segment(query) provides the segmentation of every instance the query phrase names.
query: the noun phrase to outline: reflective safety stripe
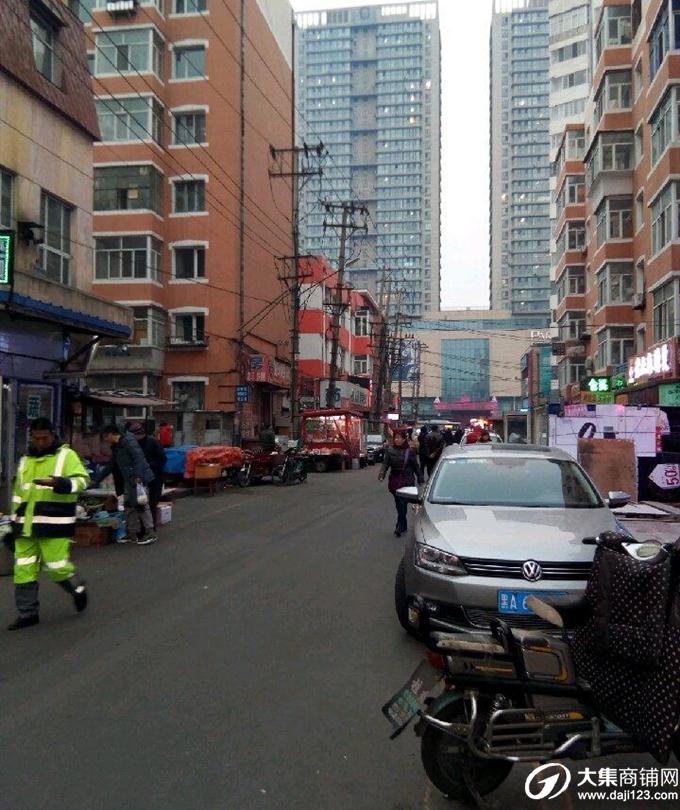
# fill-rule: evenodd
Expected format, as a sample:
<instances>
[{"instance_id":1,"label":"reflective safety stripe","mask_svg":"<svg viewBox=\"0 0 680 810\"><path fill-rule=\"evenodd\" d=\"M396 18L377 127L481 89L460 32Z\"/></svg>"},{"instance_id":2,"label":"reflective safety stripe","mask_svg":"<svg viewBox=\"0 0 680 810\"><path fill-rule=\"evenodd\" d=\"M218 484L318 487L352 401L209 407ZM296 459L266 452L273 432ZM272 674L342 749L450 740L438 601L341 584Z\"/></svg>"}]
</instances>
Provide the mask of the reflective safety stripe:
<instances>
[{"instance_id":1,"label":"reflective safety stripe","mask_svg":"<svg viewBox=\"0 0 680 810\"><path fill-rule=\"evenodd\" d=\"M62 475L66 460L69 450L70 449L65 447L59 450L53 474L54 477L61 477Z\"/></svg>"},{"instance_id":2,"label":"reflective safety stripe","mask_svg":"<svg viewBox=\"0 0 680 810\"><path fill-rule=\"evenodd\" d=\"M18 504L22 503L22 498L19 496L14 495L12 499L13 504Z\"/></svg>"},{"instance_id":3,"label":"reflective safety stripe","mask_svg":"<svg viewBox=\"0 0 680 810\"><path fill-rule=\"evenodd\" d=\"M51 517L34 515L32 522L33 525L61 524L66 525L75 523L76 519L76 516L62 517ZM20 523L25 523L25 517L21 516L16 518L15 522Z\"/></svg>"},{"instance_id":4,"label":"reflective safety stripe","mask_svg":"<svg viewBox=\"0 0 680 810\"><path fill-rule=\"evenodd\" d=\"M65 567L69 565L69 560L67 559L57 561L53 562L45 562L44 567L51 570L57 570Z\"/></svg>"},{"instance_id":5,"label":"reflective safety stripe","mask_svg":"<svg viewBox=\"0 0 680 810\"><path fill-rule=\"evenodd\" d=\"M34 564L38 562L38 556L30 556L28 557L19 557L15 559L16 565L29 565Z\"/></svg>"}]
</instances>

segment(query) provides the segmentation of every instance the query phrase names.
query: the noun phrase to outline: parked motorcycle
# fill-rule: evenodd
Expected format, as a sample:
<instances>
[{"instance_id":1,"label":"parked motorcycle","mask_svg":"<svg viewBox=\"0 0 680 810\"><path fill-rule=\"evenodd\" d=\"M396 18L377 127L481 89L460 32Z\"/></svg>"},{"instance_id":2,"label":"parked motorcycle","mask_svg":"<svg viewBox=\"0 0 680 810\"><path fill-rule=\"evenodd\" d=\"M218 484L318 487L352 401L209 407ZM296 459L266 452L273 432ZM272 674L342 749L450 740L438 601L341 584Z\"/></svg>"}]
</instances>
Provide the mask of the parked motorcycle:
<instances>
[{"instance_id":1,"label":"parked motorcycle","mask_svg":"<svg viewBox=\"0 0 680 810\"><path fill-rule=\"evenodd\" d=\"M307 480L306 466L304 457L297 452L294 448L290 448L284 454L283 463L275 468L273 472L273 477L276 482L283 484L287 484L296 482L303 483Z\"/></svg>"},{"instance_id":2,"label":"parked motorcycle","mask_svg":"<svg viewBox=\"0 0 680 810\"><path fill-rule=\"evenodd\" d=\"M397 737L417 715L416 733L421 739L421 759L429 780L449 798L485 806L483 797L501 785L517 761L541 763L563 759L582 760L615 754L651 753L663 763L672 751L680 756L680 679L672 662L680 649L679 544L635 543L628 536L609 534L605 541L600 537L583 541L598 544L593 574L584 598L569 603L530 597L526 603L553 631L528 631L511 628L501 619L490 620L491 634L433 632L428 639L428 660L422 662L404 687L382 708ZM596 568L603 570L601 555L605 547L621 556L613 562L645 581L665 584L667 599L663 600L661 627L647 634L662 639L654 651L648 646L657 642L638 635L631 646L630 637L617 636L619 626L628 631L631 626L609 623L603 648L596 648L594 630L601 631L592 602L597 593ZM622 702L617 704L616 689L625 691ZM571 637L564 626L579 627ZM604 647L613 651L611 657L602 656Z\"/></svg>"}]
</instances>

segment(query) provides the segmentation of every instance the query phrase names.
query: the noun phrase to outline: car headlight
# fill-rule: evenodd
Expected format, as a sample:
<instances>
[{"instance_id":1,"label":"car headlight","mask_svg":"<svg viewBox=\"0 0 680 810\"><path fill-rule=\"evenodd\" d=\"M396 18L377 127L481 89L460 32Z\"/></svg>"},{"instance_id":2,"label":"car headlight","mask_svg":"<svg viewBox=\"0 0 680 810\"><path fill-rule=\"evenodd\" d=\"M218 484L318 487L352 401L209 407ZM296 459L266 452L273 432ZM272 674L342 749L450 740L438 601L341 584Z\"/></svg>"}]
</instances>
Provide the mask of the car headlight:
<instances>
[{"instance_id":1,"label":"car headlight","mask_svg":"<svg viewBox=\"0 0 680 810\"><path fill-rule=\"evenodd\" d=\"M445 552L428 545L416 543L415 548L415 564L419 567L438 573L456 576L468 574L455 555Z\"/></svg>"}]
</instances>

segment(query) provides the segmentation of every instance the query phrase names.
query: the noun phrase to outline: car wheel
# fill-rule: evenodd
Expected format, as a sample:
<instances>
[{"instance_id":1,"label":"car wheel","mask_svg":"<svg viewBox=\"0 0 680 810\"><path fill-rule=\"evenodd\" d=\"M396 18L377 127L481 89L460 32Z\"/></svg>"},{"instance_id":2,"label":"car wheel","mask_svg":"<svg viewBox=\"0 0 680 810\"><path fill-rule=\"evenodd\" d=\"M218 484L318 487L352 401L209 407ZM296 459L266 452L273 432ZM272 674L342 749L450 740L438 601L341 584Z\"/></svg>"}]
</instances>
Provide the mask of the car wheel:
<instances>
[{"instance_id":1,"label":"car wheel","mask_svg":"<svg viewBox=\"0 0 680 810\"><path fill-rule=\"evenodd\" d=\"M463 802L474 801L473 791L483 797L496 789L508 776L512 768L513 762L477 758L471 755L466 744L427 724L421 742L421 759L428 778L448 799ZM433 715L438 719L446 722L463 723L467 722L464 700L460 699L444 706Z\"/></svg>"},{"instance_id":2,"label":"car wheel","mask_svg":"<svg viewBox=\"0 0 680 810\"><path fill-rule=\"evenodd\" d=\"M408 621L408 606L405 581L405 565L403 557L396 572L394 593L395 599L395 607L398 620L405 631L416 638L420 637L418 630L410 625Z\"/></svg>"}]
</instances>

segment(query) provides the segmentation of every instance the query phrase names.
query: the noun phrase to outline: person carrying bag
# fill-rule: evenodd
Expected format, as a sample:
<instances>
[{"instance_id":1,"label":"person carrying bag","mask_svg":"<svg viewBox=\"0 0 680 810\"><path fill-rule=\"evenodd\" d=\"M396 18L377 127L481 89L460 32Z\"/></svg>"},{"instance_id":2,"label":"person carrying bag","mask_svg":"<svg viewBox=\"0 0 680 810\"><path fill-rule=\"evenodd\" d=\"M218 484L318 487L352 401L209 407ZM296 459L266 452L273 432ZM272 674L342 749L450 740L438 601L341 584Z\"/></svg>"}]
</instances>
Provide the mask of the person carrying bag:
<instances>
[{"instance_id":1,"label":"person carrying bag","mask_svg":"<svg viewBox=\"0 0 680 810\"><path fill-rule=\"evenodd\" d=\"M379 475L379 480L383 481L389 470L388 489L394 498L397 515L397 521L394 532L395 536L400 537L407 529L407 520L408 502L397 494L398 490L404 487L422 483L422 475L416 452L408 444L406 430L395 430L393 437L393 444L385 450L385 454Z\"/></svg>"}]
</instances>

